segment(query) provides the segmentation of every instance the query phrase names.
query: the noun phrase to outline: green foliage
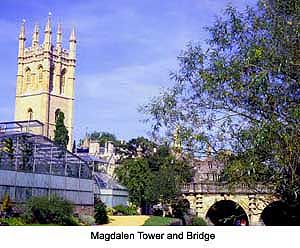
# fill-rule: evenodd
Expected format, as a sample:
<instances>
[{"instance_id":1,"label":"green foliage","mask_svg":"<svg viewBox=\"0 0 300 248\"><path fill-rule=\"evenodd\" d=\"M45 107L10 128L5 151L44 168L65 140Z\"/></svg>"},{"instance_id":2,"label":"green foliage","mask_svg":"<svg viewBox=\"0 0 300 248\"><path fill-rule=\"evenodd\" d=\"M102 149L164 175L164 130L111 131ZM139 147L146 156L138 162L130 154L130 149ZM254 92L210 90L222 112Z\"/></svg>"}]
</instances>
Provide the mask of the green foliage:
<instances>
[{"instance_id":1,"label":"green foliage","mask_svg":"<svg viewBox=\"0 0 300 248\"><path fill-rule=\"evenodd\" d=\"M206 221L202 218L200 217L195 217L197 216L193 217L191 222L191 226L207 226L207 225Z\"/></svg>"},{"instance_id":2,"label":"green foliage","mask_svg":"<svg viewBox=\"0 0 300 248\"><path fill-rule=\"evenodd\" d=\"M15 151L13 141L11 138L7 138L2 140L2 151L6 153L8 155L10 162L11 166L13 166L14 152ZM1 155L2 157L2 154Z\"/></svg>"},{"instance_id":3,"label":"green foliage","mask_svg":"<svg viewBox=\"0 0 300 248\"><path fill-rule=\"evenodd\" d=\"M7 223L10 226L25 226L26 224L25 220L23 218L17 217L12 217L8 218L0 218L0 226L2 222L3 223Z\"/></svg>"},{"instance_id":4,"label":"green foliage","mask_svg":"<svg viewBox=\"0 0 300 248\"><path fill-rule=\"evenodd\" d=\"M109 219L108 218L106 210L106 207L104 203L98 198L96 198L95 201L94 206L95 210L95 214L94 219L95 217L95 223L100 225L103 224L107 224Z\"/></svg>"},{"instance_id":5,"label":"green foliage","mask_svg":"<svg viewBox=\"0 0 300 248\"><path fill-rule=\"evenodd\" d=\"M209 48L204 52L198 43L190 43L178 58L180 67L178 72L171 75L176 84L153 100L141 110L149 115L149 121L153 122L155 136L161 130L168 130L172 135L178 126L184 149L194 152L200 150L204 151L207 146L212 147L213 155L218 155L227 150L231 150L231 155L226 157L224 162L226 166L224 173L227 180L233 184L244 183L255 189L259 183L269 187L280 195L287 203L300 209L299 193L300 189L300 124L299 120L300 112L300 72L299 40L300 30L300 7L299 0L268 0L258 2L257 7L249 7L243 12L238 12L234 7L230 6L226 9L223 17L217 19L213 26L207 28L210 37L207 43Z\"/></svg>"},{"instance_id":6,"label":"green foliage","mask_svg":"<svg viewBox=\"0 0 300 248\"><path fill-rule=\"evenodd\" d=\"M176 202L172 204L172 212L174 217L182 219L187 213L190 208L190 204L188 200L186 199L179 198Z\"/></svg>"},{"instance_id":7,"label":"green foliage","mask_svg":"<svg viewBox=\"0 0 300 248\"><path fill-rule=\"evenodd\" d=\"M129 194L129 198L132 203L138 206L142 206L146 202L152 201L152 194L151 190L153 183L153 176L149 167L147 160L140 158L134 159L128 159L124 161L120 166L116 168L115 172L119 180L123 185L127 187Z\"/></svg>"},{"instance_id":8,"label":"green foliage","mask_svg":"<svg viewBox=\"0 0 300 248\"><path fill-rule=\"evenodd\" d=\"M34 148L33 143L26 135L22 135L19 140L19 148L21 152L21 160L22 162L19 169L23 171L32 171L33 166L33 162Z\"/></svg>"},{"instance_id":9,"label":"green foliage","mask_svg":"<svg viewBox=\"0 0 300 248\"><path fill-rule=\"evenodd\" d=\"M106 211L108 215L114 215L115 211L115 209L111 207L106 207Z\"/></svg>"},{"instance_id":10,"label":"green foliage","mask_svg":"<svg viewBox=\"0 0 300 248\"><path fill-rule=\"evenodd\" d=\"M155 216L151 216L150 218L146 220L143 226L170 226L172 223L180 221L178 219L166 217Z\"/></svg>"},{"instance_id":11,"label":"green foliage","mask_svg":"<svg viewBox=\"0 0 300 248\"><path fill-rule=\"evenodd\" d=\"M6 192L3 199L2 200L2 204L1 211L5 212L7 215L11 214L13 209L12 208L12 204L8 193Z\"/></svg>"},{"instance_id":12,"label":"green foliage","mask_svg":"<svg viewBox=\"0 0 300 248\"><path fill-rule=\"evenodd\" d=\"M103 146L107 143L105 142L109 142L109 141L116 145L119 143L119 142L114 134L107 132L99 132L95 131L90 134L88 134L88 138L92 140L96 140L99 141L100 145L101 146Z\"/></svg>"},{"instance_id":13,"label":"green foliage","mask_svg":"<svg viewBox=\"0 0 300 248\"><path fill-rule=\"evenodd\" d=\"M54 142L59 145L65 148L66 148L69 141L68 131L64 124L64 118L65 120L64 114L63 112L59 112L58 115L56 122L56 126L54 132Z\"/></svg>"},{"instance_id":14,"label":"green foliage","mask_svg":"<svg viewBox=\"0 0 300 248\"><path fill-rule=\"evenodd\" d=\"M117 153L121 155L122 158L128 158L137 157L138 155L138 149L141 149L140 152L143 157L148 157L154 154L154 148L157 147L155 143L151 141L144 137L136 137L138 138L134 138L123 144L119 144L117 148Z\"/></svg>"},{"instance_id":15,"label":"green foliage","mask_svg":"<svg viewBox=\"0 0 300 248\"><path fill-rule=\"evenodd\" d=\"M90 226L95 224L95 218L93 216L87 215L79 215L78 219L80 220L78 221L84 225Z\"/></svg>"},{"instance_id":16,"label":"green foliage","mask_svg":"<svg viewBox=\"0 0 300 248\"><path fill-rule=\"evenodd\" d=\"M177 159L172 155L169 148L165 146L161 146L157 148L157 152L144 158L124 159L115 172L120 182L125 186L126 186L129 192L130 201L138 206L142 207L146 204L157 203L157 202L168 203L172 201L180 192L181 186L185 183L190 181L192 177L192 172L188 161Z\"/></svg>"},{"instance_id":17,"label":"green foliage","mask_svg":"<svg viewBox=\"0 0 300 248\"><path fill-rule=\"evenodd\" d=\"M28 200L25 205L24 214L24 218L28 223L51 224L51 223L61 225L77 225L76 220L72 217L73 211L73 207L72 203L66 200L60 198L56 196L51 196L49 199L46 195L42 197L33 197Z\"/></svg>"},{"instance_id":18,"label":"green foliage","mask_svg":"<svg viewBox=\"0 0 300 248\"><path fill-rule=\"evenodd\" d=\"M134 205L132 204L128 206L120 205L118 205L113 208L114 210L114 215L137 215L137 207Z\"/></svg>"}]
</instances>

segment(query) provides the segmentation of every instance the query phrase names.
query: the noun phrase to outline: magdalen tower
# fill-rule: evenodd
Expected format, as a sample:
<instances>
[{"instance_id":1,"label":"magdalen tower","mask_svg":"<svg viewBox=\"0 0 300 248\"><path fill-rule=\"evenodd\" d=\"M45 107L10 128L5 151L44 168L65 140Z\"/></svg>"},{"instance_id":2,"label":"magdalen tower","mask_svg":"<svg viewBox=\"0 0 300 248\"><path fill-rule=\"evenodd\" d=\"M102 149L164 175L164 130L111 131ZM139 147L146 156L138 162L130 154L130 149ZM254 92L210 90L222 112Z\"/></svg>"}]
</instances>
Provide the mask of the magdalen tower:
<instances>
[{"instance_id":1,"label":"magdalen tower","mask_svg":"<svg viewBox=\"0 0 300 248\"><path fill-rule=\"evenodd\" d=\"M57 27L56 43L52 45L52 36L51 17L49 14L44 31L44 38L42 44L39 43L40 30L38 24L35 25L33 32L31 46L26 47L25 25L25 21L22 22L19 38L18 63L16 91L15 108L15 121L26 120L40 120L44 125L44 135L52 139L54 138L55 122L59 112L63 112L65 117L65 125L68 130L69 138L68 149L70 150L72 143L73 119L74 87L75 78L76 44L75 29L73 28L70 35L68 51L62 47L62 28L60 23Z\"/></svg>"}]
</instances>

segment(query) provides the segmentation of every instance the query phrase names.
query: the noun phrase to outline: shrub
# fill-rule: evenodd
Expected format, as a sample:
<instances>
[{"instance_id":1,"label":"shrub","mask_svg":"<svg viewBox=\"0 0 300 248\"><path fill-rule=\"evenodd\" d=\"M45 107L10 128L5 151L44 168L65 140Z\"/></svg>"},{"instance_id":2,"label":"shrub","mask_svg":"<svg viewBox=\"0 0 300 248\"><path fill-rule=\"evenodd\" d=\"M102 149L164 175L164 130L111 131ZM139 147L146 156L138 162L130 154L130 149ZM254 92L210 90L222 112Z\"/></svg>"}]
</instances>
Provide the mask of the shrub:
<instances>
[{"instance_id":1,"label":"shrub","mask_svg":"<svg viewBox=\"0 0 300 248\"><path fill-rule=\"evenodd\" d=\"M147 219L143 225L144 226L169 226L173 224L173 223L177 223L181 221L179 220L174 218L164 217L156 216L152 216L148 219Z\"/></svg>"},{"instance_id":2,"label":"shrub","mask_svg":"<svg viewBox=\"0 0 300 248\"><path fill-rule=\"evenodd\" d=\"M132 204L128 206L120 205L118 205L114 207L115 213L113 214L118 215L137 215L137 207L134 205Z\"/></svg>"},{"instance_id":3,"label":"shrub","mask_svg":"<svg viewBox=\"0 0 300 248\"><path fill-rule=\"evenodd\" d=\"M25 223L24 219L20 218L11 217L9 218L0 218L0 225L4 225L3 224L11 226L21 226L26 225L26 221Z\"/></svg>"},{"instance_id":4,"label":"shrub","mask_svg":"<svg viewBox=\"0 0 300 248\"><path fill-rule=\"evenodd\" d=\"M12 204L8 193L6 192L2 201L3 203L2 202L1 212L2 210L5 214L5 216L10 216L12 213Z\"/></svg>"},{"instance_id":5,"label":"shrub","mask_svg":"<svg viewBox=\"0 0 300 248\"><path fill-rule=\"evenodd\" d=\"M82 224L91 226L91 225L95 224L95 218L93 216L87 215L79 215L79 220L81 224L82 222Z\"/></svg>"},{"instance_id":6,"label":"shrub","mask_svg":"<svg viewBox=\"0 0 300 248\"><path fill-rule=\"evenodd\" d=\"M108 215L114 215L115 213L115 209L110 207L107 207L106 210Z\"/></svg>"},{"instance_id":7,"label":"shrub","mask_svg":"<svg viewBox=\"0 0 300 248\"><path fill-rule=\"evenodd\" d=\"M96 198L95 201L95 206L94 204L95 212L95 223L98 224L107 224L108 222L108 216L106 210L106 205L98 198Z\"/></svg>"},{"instance_id":8,"label":"shrub","mask_svg":"<svg viewBox=\"0 0 300 248\"><path fill-rule=\"evenodd\" d=\"M66 225L77 225L77 222L72 215L73 213L73 207L72 203L66 200L60 198L56 196L51 196L49 199L46 195L42 197L32 197L26 202L23 216L25 220L29 223L51 224Z\"/></svg>"},{"instance_id":9,"label":"shrub","mask_svg":"<svg viewBox=\"0 0 300 248\"><path fill-rule=\"evenodd\" d=\"M189 201L186 199L179 198L173 205L172 203L172 208L173 216L176 218L180 218L181 220L188 211L190 207Z\"/></svg>"},{"instance_id":10,"label":"shrub","mask_svg":"<svg viewBox=\"0 0 300 248\"><path fill-rule=\"evenodd\" d=\"M202 218L200 217L196 217L196 216L192 218L192 220L191 225L194 226L207 226L207 225L206 221Z\"/></svg>"}]
</instances>

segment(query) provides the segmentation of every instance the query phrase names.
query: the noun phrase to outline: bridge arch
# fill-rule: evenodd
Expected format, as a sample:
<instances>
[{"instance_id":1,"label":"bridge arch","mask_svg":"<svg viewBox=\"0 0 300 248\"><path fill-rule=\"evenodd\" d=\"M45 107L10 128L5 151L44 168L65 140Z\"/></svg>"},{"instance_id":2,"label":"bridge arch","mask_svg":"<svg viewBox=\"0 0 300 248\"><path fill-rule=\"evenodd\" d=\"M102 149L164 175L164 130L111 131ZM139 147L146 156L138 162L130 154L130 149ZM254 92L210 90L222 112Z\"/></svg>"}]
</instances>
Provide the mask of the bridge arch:
<instances>
[{"instance_id":1,"label":"bridge arch","mask_svg":"<svg viewBox=\"0 0 300 248\"><path fill-rule=\"evenodd\" d=\"M289 215L289 209L288 205L283 202L279 200L277 201L272 202L265 207L262 212L260 218L262 223L267 226L283 226L288 225L290 216Z\"/></svg>"},{"instance_id":2,"label":"bridge arch","mask_svg":"<svg viewBox=\"0 0 300 248\"><path fill-rule=\"evenodd\" d=\"M208 210L205 216L205 217L208 221L214 225L224 226L245 225L249 225L249 219L246 211L236 202L232 200L228 200L224 199L226 200L220 200L214 203Z\"/></svg>"}]
</instances>

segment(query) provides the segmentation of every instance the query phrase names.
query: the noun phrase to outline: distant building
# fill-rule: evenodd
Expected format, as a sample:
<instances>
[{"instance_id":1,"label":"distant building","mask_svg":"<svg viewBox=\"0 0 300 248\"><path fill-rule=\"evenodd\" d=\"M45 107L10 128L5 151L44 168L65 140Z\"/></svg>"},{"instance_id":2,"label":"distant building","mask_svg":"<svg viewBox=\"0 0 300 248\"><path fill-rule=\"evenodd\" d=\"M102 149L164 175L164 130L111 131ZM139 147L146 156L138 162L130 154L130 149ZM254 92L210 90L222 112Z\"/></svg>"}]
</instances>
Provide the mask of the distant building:
<instances>
[{"instance_id":1,"label":"distant building","mask_svg":"<svg viewBox=\"0 0 300 248\"><path fill-rule=\"evenodd\" d=\"M77 148L77 153L80 156L85 153L95 157L96 159L100 159L102 162L102 167L105 172L111 176L113 176L115 168L118 166L117 162L120 158L118 154L116 153L116 149L113 143L109 141L105 143L104 147L101 147L99 141L94 140L90 140L90 139L86 137L83 142L82 146L79 148Z\"/></svg>"},{"instance_id":2,"label":"distant building","mask_svg":"<svg viewBox=\"0 0 300 248\"><path fill-rule=\"evenodd\" d=\"M215 182L219 182L220 180L221 173L224 167L223 163L213 159L213 158L209 156L203 159L198 159L194 158L193 161L193 168L195 173L194 175L193 182L196 183Z\"/></svg>"},{"instance_id":3,"label":"distant building","mask_svg":"<svg viewBox=\"0 0 300 248\"><path fill-rule=\"evenodd\" d=\"M105 147L100 147L99 143L94 141L90 142L85 141L85 145L90 145L87 147L77 148L76 154L88 163L93 176L94 182L94 189L93 189L95 197L99 197L107 206L112 207L119 205L127 205L128 201L128 192L127 188L119 184L113 176L113 170L116 164L115 151L113 144L110 142L106 143Z\"/></svg>"}]
</instances>

